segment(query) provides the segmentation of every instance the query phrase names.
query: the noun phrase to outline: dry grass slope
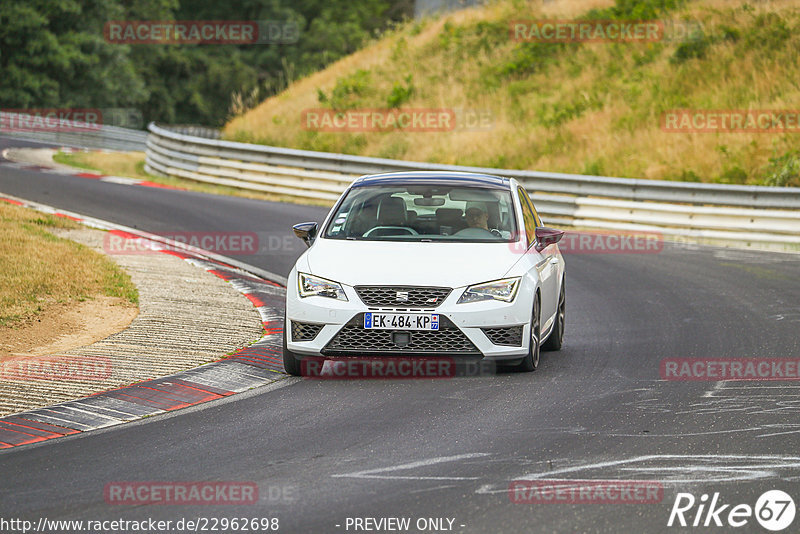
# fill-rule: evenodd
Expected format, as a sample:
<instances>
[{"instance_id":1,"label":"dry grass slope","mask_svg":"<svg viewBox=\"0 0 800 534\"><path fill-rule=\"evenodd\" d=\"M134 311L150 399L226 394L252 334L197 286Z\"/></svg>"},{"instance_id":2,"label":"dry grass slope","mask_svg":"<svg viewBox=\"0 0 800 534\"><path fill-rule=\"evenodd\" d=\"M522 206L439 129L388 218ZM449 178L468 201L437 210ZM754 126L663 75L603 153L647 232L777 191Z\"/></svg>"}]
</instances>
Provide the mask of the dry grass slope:
<instances>
[{"instance_id":1,"label":"dry grass slope","mask_svg":"<svg viewBox=\"0 0 800 534\"><path fill-rule=\"evenodd\" d=\"M138 294L128 275L112 261L103 255L75 242L59 238L48 232L47 228L76 228L77 224L67 219L52 216L0 202L0 327L6 327L31 317L52 305L84 300L99 295L122 298L133 303L137 302Z\"/></svg>"},{"instance_id":2,"label":"dry grass slope","mask_svg":"<svg viewBox=\"0 0 800 534\"><path fill-rule=\"evenodd\" d=\"M655 6L649 17L698 22L703 29L689 40L647 43L587 43L553 44L513 42L509 37L510 20L626 17L613 9L613 0L535 2L499 0L486 7L460 11L439 19L411 22L387 34L372 45L315 74L292 84L286 91L229 122L224 132L229 139L299 148L433 162L673 180L800 186L800 133L672 133L661 130L661 113L675 109L800 109L800 0L638 0L645 8ZM384 108L394 105L406 108L443 108L490 110L494 127L485 131L347 133L307 131L301 123L303 109L326 107L335 109Z\"/></svg>"}]
</instances>

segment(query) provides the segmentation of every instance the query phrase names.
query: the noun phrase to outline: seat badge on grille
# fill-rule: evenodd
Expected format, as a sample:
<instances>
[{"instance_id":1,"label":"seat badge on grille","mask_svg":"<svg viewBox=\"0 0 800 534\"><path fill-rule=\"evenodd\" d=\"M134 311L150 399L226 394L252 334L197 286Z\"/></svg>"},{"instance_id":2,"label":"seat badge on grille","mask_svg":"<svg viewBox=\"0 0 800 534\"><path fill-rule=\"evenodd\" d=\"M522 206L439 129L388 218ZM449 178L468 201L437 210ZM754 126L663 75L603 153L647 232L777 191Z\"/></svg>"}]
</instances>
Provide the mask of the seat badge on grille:
<instances>
[{"instance_id":1,"label":"seat badge on grille","mask_svg":"<svg viewBox=\"0 0 800 534\"><path fill-rule=\"evenodd\" d=\"M399 302L408 302L409 298L409 292L407 291L397 291L396 294L396 301Z\"/></svg>"},{"instance_id":2,"label":"seat badge on grille","mask_svg":"<svg viewBox=\"0 0 800 534\"><path fill-rule=\"evenodd\" d=\"M434 304L438 302L438 297L431 297L433 298L429 298L426 300L426 304Z\"/></svg>"}]
</instances>

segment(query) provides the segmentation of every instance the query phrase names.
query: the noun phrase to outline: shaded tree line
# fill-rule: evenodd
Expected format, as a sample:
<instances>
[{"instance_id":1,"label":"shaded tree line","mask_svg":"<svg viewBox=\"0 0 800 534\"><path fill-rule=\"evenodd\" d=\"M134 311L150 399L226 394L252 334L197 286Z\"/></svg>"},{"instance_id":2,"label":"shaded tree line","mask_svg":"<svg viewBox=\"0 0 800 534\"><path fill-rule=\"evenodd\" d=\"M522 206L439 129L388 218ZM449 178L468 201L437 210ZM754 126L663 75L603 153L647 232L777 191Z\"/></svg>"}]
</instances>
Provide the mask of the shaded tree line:
<instances>
[{"instance_id":1,"label":"shaded tree line","mask_svg":"<svg viewBox=\"0 0 800 534\"><path fill-rule=\"evenodd\" d=\"M356 50L392 24L413 13L413 0L236 0L228 3L217 0L3 0L0 4L0 108L132 108L140 111L145 122L155 120L167 123L188 123L220 126L233 112L241 112L286 87L288 82L319 69ZM203 20L283 21L297 24L300 40L291 44L218 45L214 44L117 44L106 41L103 30L107 22L134 20L166 21Z\"/></svg>"}]
</instances>

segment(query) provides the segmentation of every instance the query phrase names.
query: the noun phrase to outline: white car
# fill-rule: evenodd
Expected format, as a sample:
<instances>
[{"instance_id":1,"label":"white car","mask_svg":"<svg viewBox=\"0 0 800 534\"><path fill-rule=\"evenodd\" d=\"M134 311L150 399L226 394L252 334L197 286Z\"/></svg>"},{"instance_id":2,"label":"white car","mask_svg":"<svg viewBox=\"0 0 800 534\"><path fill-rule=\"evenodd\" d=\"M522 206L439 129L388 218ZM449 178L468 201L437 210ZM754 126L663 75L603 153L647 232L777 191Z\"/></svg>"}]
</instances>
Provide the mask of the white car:
<instances>
[{"instance_id":1,"label":"white car","mask_svg":"<svg viewBox=\"0 0 800 534\"><path fill-rule=\"evenodd\" d=\"M543 226L528 194L516 180L483 174L444 172L404 172L364 176L355 180L336 203L320 228L315 221L294 226L294 232L309 246L293 267L287 282L283 356L285 371L295 376L303 375L302 358L441 356L486 359L527 372L537 369L540 350L560 350L563 341L565 310L565 264L557 244L565 232Z\"/></svg>"}]
</instances>

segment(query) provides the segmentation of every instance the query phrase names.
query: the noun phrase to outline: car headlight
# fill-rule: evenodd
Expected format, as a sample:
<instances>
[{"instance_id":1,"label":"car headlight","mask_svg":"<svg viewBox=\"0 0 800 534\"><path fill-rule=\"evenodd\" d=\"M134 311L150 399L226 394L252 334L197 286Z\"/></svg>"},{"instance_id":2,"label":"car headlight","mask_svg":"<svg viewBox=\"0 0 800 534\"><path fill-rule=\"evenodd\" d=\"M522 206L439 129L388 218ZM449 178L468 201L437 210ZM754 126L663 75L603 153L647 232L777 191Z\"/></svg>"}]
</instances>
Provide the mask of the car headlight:
<instances>
[{"instance_id":1,"label":"car headlight","mask_svg":"<svg viewBox=\"0 0 800 534\"><path fill-rule=\"evenodd\" d=\"M298 288L300 297L307 297L316 295L335 299L339 300L348 301L341 284L319 277L303 273L298 273Z\"/></svg>"},{"instance_id":2,"label":"car headlight","mask_svg":"<svg viewBox=\"0 0 800 534\"><path fill-rule=\"evenodd\" d=\"M515 277L469 286L459 298L458 303L465 303L489 300L498 300L506 302L512 302L517 293L521 277Z\"/></svg>"}]
</instances>

